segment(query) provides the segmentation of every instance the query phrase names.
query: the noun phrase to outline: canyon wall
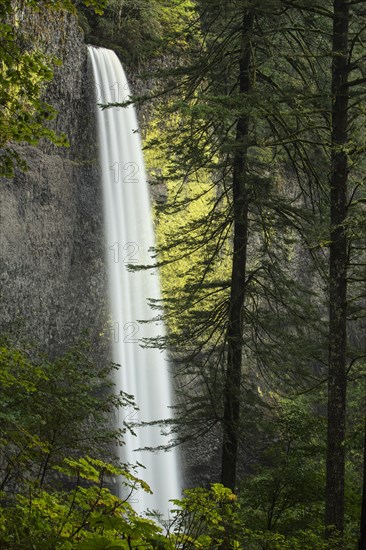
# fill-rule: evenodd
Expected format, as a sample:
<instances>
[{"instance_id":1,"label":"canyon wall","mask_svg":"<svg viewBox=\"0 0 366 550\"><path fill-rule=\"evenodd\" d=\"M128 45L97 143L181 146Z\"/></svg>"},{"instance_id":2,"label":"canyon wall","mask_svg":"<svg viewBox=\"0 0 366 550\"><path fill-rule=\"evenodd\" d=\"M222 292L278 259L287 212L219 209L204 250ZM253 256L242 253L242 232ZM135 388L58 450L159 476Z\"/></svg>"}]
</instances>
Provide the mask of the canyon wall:
<instances>
[{"instance_id":1,"label":"canyon wall","mask_svg":"<svg viewBox=\"0 0 366 550\"><path fill-rule=\"evenodd\" d=\"M103 210L98 168L94 111L94 86L91 81L83 35L74 16L56 14L52 19L37 13L37 20L25 22L36 35L48 44L49 53L55 54L63 63L55 70L55 77L46 90L46 99L58 112L58 116L51 124L57 131L66 133L70 144L69 148L57 148L45 140L37 146L17 145L17 152L27 161L28 169L25 173L17 170L14 179L1 178L0 198L1 278L2 309L0 319L2 331L19 331L25 339L37 342L48 352L59 353L74 343L85 331L89 332L91 340L98 346L107 320L107 302L102 219Z\"/></svg>"}]
</instances>

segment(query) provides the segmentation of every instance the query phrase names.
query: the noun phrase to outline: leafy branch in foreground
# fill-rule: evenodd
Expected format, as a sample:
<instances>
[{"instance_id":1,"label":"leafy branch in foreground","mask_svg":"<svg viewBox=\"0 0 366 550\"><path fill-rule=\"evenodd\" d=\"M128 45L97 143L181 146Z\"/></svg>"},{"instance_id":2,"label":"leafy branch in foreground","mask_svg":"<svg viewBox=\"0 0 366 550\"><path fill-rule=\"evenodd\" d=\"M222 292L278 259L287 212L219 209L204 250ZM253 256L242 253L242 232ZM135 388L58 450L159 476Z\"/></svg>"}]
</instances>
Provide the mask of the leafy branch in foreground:
<instances>
[{"instance_id":1,"label":"leafy branch in foreground","mask_svg":"<svg viewBox=\"0 0 366 550\"><path fill-rule=\"evenodd\" d=\"M157 542L163 538L160 534L162 530L153 520L137 515L128 500L131 495L139 489L150 492L149 487L129 472L100 460L87 457L75 459L65 458L62 464L55 468L67 482L68 490L47 490L36 484L30 484L27 492L13 496L12 500L5 502L0 518L0 547L6 549L15 548L49 550L57 548L83 550L114 548L152 548L151 540ZM127 497L123 500L112 494L108 486L113 478L117 478L125 486Z\"/></svg>"},{"instance_id":2,"label":"leafy branch in foreground","mask_svg":"<svg viewBox=\"0 0 366 550\"><path fill-rule=\"evenodd\" d=\"M53 361L38 353L36 349L30 346L15 346L9 339L3 339L0 343L0 489L6 493L19 489L31 482L46 486L53 482L53 467L61 463L65 457L80 456L86 453L95 455L100 458L113 459L113 446L123 444L123 431L114 427L113 416L121 407L134 406L132 397L122 392L117 395L113 392L112 374L116 366L112 364L104 366L95 364L90 358L90 350L87 343L82 343Z\"/></svg>"}]
</instances>

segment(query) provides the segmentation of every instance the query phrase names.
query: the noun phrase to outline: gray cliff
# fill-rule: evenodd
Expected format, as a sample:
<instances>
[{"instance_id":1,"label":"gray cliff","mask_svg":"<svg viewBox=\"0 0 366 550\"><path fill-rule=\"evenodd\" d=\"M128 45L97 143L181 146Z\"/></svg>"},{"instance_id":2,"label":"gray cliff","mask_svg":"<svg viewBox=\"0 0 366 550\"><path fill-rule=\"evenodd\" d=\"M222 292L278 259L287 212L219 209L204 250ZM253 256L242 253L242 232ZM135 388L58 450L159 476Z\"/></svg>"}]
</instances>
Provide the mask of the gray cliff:
<instances>
[{"instance_id":1,"label":"gray cliff","mask_svg":"<svg viewBox=\"0 0 366 550\"><path fill-rule=\"evenodd\" d=\"M1 329L6 331L18 326L24 338L41 344L48 352L59 353L72 344L87 330L93 342L100 346L102 341L100 337L107 319L107 301L102 219L103 212L101 191L99 181L94 110L94 87L90 80L86 50L82 33L73 16L59 16L43 21L37 16L38 33L49 45L50 52L56 54L62 62L46 92L47 101L58 110L58 115L52 126L67 135L71 147L60 149L45 141L38 146L18 145L17 150L27 163L28 172L17 171L13 180L1 179L0 198L1 263L0 268L2 304L0 319Z\"/></svg>"}]
</instances>

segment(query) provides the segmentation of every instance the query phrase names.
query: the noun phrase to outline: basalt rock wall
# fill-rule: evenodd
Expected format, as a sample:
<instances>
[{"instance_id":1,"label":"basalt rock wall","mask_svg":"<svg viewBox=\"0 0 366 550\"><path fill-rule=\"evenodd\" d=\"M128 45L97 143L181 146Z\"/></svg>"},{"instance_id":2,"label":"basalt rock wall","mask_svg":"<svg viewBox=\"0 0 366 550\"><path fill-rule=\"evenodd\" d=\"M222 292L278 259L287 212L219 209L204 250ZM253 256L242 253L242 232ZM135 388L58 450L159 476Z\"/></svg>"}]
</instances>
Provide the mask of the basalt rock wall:
<instances>
[{"instance_id":1,"label":"basalt rock wall","mask_svg":"<svg viewBox=\"0 0 366 550\"><path fill-rule=\"evenodd\" d=\"M50 354L59 354L74 343L87 331L96 348L105 346L100 334L104 332L108 317L103 235L103 209L97 158L96 127L94 112L95 99L94 88L88 68L87 52L82 33L74 16L59 14L45 18L39 13L36 20L28 19L23 22L40 39L47 43L49 52L56 55L63 63L56 68L55 77L46 90L46 100L59 112L52 125L55 130L66 133L71 147L58 148L45 141L36 146L18 145L17 151L29 166L26 172L17 170L13 180L2 178L0 191L1 281L2 302L0 320L1 330L14 332L15 327L26 340L35 342Z\"/></svg>"}]
</instances>

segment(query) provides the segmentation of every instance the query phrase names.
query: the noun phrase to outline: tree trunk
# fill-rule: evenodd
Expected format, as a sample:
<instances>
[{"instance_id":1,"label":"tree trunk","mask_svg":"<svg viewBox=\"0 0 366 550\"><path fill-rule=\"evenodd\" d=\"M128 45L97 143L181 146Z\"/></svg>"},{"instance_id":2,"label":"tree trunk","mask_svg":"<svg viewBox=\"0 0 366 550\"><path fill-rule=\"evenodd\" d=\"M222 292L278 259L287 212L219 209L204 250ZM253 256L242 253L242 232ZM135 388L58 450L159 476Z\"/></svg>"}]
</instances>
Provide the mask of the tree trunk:
<instances>
[{"instance_id":1,"label":"tree trunk","mask_svg":"<svg viewBox=\"0 0 366 550\"><path fill-rule=\"evenodd\" d=\"M359 550L366 550L366 415L365 417L365 421L364 444L364 452L363 475L363 480L362 499L361 512L360 529L360 533Z\"/></svg>"},{"instance_id":2,"label":"tree trunk","mask_svg":"<svg viewBox=\"0 0 366 550\"><path fill-rule=\"evenodd\" d=\"M235 151L233 161L233 198L234 220L234 235L232 269L230 303L227 336L228 353L224 397L223 440L221 472L221 482L233 490L235 489L238 448L240 409L242 358L243 319L243 309L245 294L248 224L248 205L249 195L246 182L249 123L249 115L241 115L238 119L236 129ZM242 95L249 92L251 85L251 52L250 43L253 24L253 14L249 11L244 16L243 20L239 83L239 90Z\"/></svg>"},{"instance_id":3,"label":"tree trunk","mask_svg":"<svg viewBox=\"0 0 366 550\"><path fill-rule=\"evenodd\" d=\"M346 229L348 164L346 151L348 119L348 93L347 89L348 67L348 41L349 9L347 0L334 0L332 80L332 118L330 196L331 239L329 263L329 298L330 302L329 315L329 371L328 394L328 419L326 473L326 511L325 520L328 536L332 526L342 535L344 526L345 430L346 404L346 336L347 314L347 266L348 262Z\"/></svg>"}]
</instances>

